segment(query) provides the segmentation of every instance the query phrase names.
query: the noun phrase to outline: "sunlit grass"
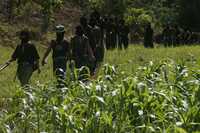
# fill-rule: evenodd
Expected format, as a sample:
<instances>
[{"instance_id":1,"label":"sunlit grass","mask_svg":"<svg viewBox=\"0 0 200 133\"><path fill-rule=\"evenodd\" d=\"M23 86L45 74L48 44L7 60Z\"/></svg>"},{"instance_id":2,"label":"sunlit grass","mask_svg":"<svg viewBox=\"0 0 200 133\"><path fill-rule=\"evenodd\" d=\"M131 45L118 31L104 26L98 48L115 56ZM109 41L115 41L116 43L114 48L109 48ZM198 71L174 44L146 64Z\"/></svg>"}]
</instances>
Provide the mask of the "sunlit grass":
<instances>
[{"instance_id":1,"label":"sunlit grass","mask_svg":"<svg viewBox=\"0 0 200 133\"><path fill-rule=\"evenodd\" d=\"M137 45L132 45L128 50L118 51L120 50L107 51L103 65L97 79L90 80L90 82L85 83L69 80L69 76L66 82L67 88L56 88L53 76L51 64L51 57L49 57L49 64L42 68L42 72L39 76L36 72L31 79L31 87L27 89L20 89L18 81L13 82L14 73L16 70L16 63L12 64L11 66L1 73L0 78L2 97L0 101L0 106L3 110L0 113L0 132L6 133L9 132L55 132L71 133L75 132L86 133L116 133L114 132L122 133L126 132L135 133L165 132L168 133L175 132L179 133L200 131L200 104L199 85L200 87L199 58L200 46L185 46L174 48L166 48L160 47L153 49L145 49L141 46ZM3 62L9 57L13 50L9 48L1 47L2 51L1 60ZM40 56L45 50L39 48Z\"/></svg>"},{"instance_id":2,"label":"sunlit grass","mask_svg":"<svg viewBox=\"0 0 200 133\"><path fill-rule=\"evenodd\" d=\"M177 62L186 61L189 67L196 69L200 68L199 64L200 60L200 46L185 46L173 48L167 48L161 47L163 46L153 49L146 49L141 45L131 45L128 50L119 51L118 49L112 51L108 51L106 52L104 64L109 64L114 65L120 68L120 70L124 71L130 74L135 72L138 67L146 64L150 62L148 61L152 61L155 63L159 63L161 60L172 59ZM15 91L14 87L19 86L19 83L16 79L14 82L14 80L16 73L16 69L17 65L18 64L14 63L4 70L5 71L0 72L0 85L1 85L0 89L2 93L0 95L2 97L8 97L14 93ZM52 59L50 54L48 61L48 63L45 67L41 67L42 72L40 75L35 72L31 80L31 84L34 84L39 81L40 83L44 83L48 82L53 79L52 64ZM0 46L1 51L0 56L0 64L2 64L9 59L14 49ZM40 53L41 59L45 50L45 49L41 47L38 47ZM39 45L39 42L35 44ZM194 65L194 62L198 62L196 63Z\"/></svg>"}]
</instances>

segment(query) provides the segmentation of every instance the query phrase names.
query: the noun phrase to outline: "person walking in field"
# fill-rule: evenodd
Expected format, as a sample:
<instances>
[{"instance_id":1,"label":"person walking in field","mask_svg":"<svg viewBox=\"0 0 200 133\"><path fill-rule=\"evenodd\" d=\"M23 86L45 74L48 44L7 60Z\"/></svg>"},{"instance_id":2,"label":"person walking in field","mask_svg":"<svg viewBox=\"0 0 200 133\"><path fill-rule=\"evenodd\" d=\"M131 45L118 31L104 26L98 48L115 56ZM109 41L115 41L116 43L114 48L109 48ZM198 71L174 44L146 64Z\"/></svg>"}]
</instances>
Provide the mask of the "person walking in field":
<instances>
[{"instance_id":1,"label":"person walking in field","mask_svg":"<svg viewBox=\"0 0 200 133\"><path fill-rule=\"evenodd\" d=\"M171 46L170 35L171 37L170 28L168 24L163 30L162 35L164 46L167 47Z\"/></svg>"},{"instance_id":2,"label":"person walking in field","mask_svg":"<svg viewBox=\"0 0 200 133\"><path fill-rule=\"evenodd\" d=\"M76 27L76 31L75 36L71 38L72 57L73 62L74 60L75 66L78 70L79 69L83 67L84 66L88 67L89 68L91 64L94 64L95 58L91 47L90 46L88 36L87 38L84 34L84 32L81 26L80 25ZM83 74L85 74L85 72L81 72L81 76ZM85 77L79 77L80 80Z\"/></svg>"},{"instance_id":3,"label":"person walking in field","mask_svg":"<svg viewBox=\"0 0 200 133\"><path fill-rule=\"evenodd\" d=\"M95 18L91 18L90 21L90 25L92 29L91 32L92 36L92 40L91 47L96 60L95 59L95 63L92 71L92 75L94 75L96 70L97 70L101 63L102 62L103 62L105 50L104 46L101 40L101 31L100 27L97 26L98 24L96 19Z\"/></svg>"},{"instance_id":4,"label":"person walking in field","mask_svg":"<svg viewBox=\"0 0 200 133\"><path fill-rule=\"evenodd\" d=\"M57 77L59 86L63 86L64 85L64 81L66 77L66 72L67 62L70 58L70 46L69 42L65 39L64 40L65 29L63 25L59 25L57 26L56 27L56 40L52 40L49 46L46 51L42 60L42 65L45 66L43 65L47 64L47 58L51 51L53 51L52 57L53 59L53 71L56 76Z\"/></svg>"},{"instance_id":5,"label":"person walking in field","mask_svg":"<svg viewBox=\"0 0 200 133\"><path fill-rule=\"evenodd\" d=\"M181 32L179 26L177 25L174 26L175 32L175 46L179 46L180 42L180 36Z\"/></svg>"},{"instance_id":6,"label":"person walking in field","mask_svg":"<svg viewBox=\"0 0 200 133\"><path fill-rule=\"evenodd\" d=\"M106 37L106 49L109 50L114 50L112 49L116 48L117 40L117 31L115 22L113 18L114 17L109 16L106 21L105 27Z\"/></svg>"},{"instance_id":7,"label":"person walking in field","mask_svg":"<svg viewBox=\"0 0 200 133\"><path fill-rule=\"evenodd\" d=\"M20 36L21 44L17 46L11 58L8 62L9 63L13 62L13 61L17 60L18 65L17 70L17 78L18 78L20 82L23 87L27 85L28 85L30 79L32 75L35 70L38 70L38 73L40 73L39 62L39 55L37 51L35 46L30 42L30 32L27 30L22 30L20 34Z\"/></svg>"},{"instance_id":8,"label":"person walking in field","mask_svg":"<svg viewBox=\"0 0 200 133\"><path fill-rule=\"evenodd\" d=\"M119 33L118 31L119 37L119 41L118 45L119 49L122 49L124 45L124 49L127 49L129 44L129 39L128 35L130 31L129 27L126 25L124 19L121 19L119 23L119 31L118 29Z\"/></svg>"},{"instance_id":9,"label":"person walking in field","mask_svg":"<svg viewBox=\"0 0 200 133\"><path fill-rule=\"evenodd\" d=\"M104 43L104 27L105 29L104 19L97 10L93 10L95 11L91 13L90 16L90 21L93 20L94 20L95 24L94 24L96 28L97 26L100 30L100 35L99 39L100 37L100 42L103 47ZM93 30L93 27L90 23L90 25Z\"/></svg>"},{"instance_id":10,"label":"person walking in field","mask_svg":"<svg viewBox=\"0 0 200 133\"><path fill-rule=\"evenodd\" d=\"M151 29L151 25L149 22L146 26L145 30L144 39L144 47L147 48L154 48L153 41L153 32L154 34L152 27Z\"/></svg>"},{"instance_id":11,"label":"person walking in field","mask_svg":"<svg viewBox=\"0 0 200 133\"><path fill-rule=\"evenodd\" d=\"M93 36L91 32L92 32L92 28L89 24L88 19L84 16L83 15L80 19L80 25L83 31L83 34L88 38L89 42L90 48L93 48L94 43L93 42L94 38L93 40ZM87 65L89 68L92 75L94 68L94 63L91 63ZM92 52L94 52L93 50Z\"/></svg>"},{"instance_id":12,"label":"person walking in field","mask_svg":"<svg viewBox=\"0 0 200 133\"><path fill-rule=\"evenodd\" d=\"M91 27L88 23L88 19L84 16L83 15L80 19L80 25L82 28L84 34L89 40L90 42L91 36L91 32L92 28Z\"/></svg>"}]
</instances>

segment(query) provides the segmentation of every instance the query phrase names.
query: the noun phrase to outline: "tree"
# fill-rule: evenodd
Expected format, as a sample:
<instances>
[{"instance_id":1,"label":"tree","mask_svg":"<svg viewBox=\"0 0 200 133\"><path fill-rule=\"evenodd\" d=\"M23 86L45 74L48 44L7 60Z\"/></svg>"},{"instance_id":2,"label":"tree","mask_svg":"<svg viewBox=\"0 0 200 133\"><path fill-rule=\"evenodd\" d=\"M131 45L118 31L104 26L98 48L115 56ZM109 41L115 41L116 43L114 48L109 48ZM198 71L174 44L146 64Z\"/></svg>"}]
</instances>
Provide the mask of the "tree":
<instances>
[{"instance_id":1,"label":"tree","mask_svg":"<svg viewBox=\"0 0 200 133\"><path fill-rule=\"evenodd\" d=\"M3 0L1 4L2 4L2 8L4 15L9 19L7 20L12 20L14 7L14 0Z\"/></svg>"},{"instance_id":2,"label":"tree","mask_svg":"<svg viewBox=\"0 0 200 133\"><path fill-rule=\"evenodd\" d=\"M13 17L16 16L17 16L22 12L26 14L27 5L29 10L30 11L32 5L35 4L39 7L40 7L40 11L42 15L43 23L41 29L42 32L46 32L50 24L50 22L56 9L60 8L63 4L64 0L6 0L2 1L4 11L4 15L7 16L8 16L9 20L13 20ZM27 19L25 16L24 17Z\"/></svg>"},{"instance_id":3,"label":"tree","mask_svg":"<svg viewBox=\"0 0 200 133\"><path fill-rule=\"evenodd\" d=\"M185 27L189 28L196 31L200 31L200 19L199 15L200 9L200 1L198 0L189 0L191 1L185 0L179 0L180 9L179 10L180 14L178 19L180 24L184 26Z\"/></svg>"},{"instance_id":4,"label":"tree","mask_svg":"<svg viewBox=\"0 0 200 133\"><path fill-rule=\"evenodd\" d=\"M43 24L41 30L42 28L42 32L46 32L48 29L50 22L50 21L52 17L52 15L56 9L61 7L63 3L63 0L41 0L43 1L39 0L34 0L34 2L35 2L39 5L41 6L42 17L43 19Z\"/></svg>"}]
</instances>

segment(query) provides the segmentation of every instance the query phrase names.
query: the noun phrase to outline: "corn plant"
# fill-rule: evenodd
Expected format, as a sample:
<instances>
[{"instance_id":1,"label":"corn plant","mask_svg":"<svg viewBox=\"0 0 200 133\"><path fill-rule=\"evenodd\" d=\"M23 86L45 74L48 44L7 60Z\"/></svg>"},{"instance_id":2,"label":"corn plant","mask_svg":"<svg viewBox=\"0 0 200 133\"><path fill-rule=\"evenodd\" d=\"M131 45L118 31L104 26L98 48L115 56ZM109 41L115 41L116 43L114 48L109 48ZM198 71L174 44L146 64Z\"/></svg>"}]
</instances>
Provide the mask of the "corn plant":
<instances>
[{"instance_id":1,"label":"corn plant","mask_svg":"<svg viewBox=\"0 0 200 133\"><path fill-rule=\"evenodd\" d=\"M167 132L165 133L177 132L181 133L186 132L195 132L200 131L200 72L198 71L190 70L183 62L178 64L171 60L163 60L158 63L150 62L147 65L139 67L136 72L131 74L120 70L119 66L117 67L106 64L103 68L102 74L95 79L80 80L74 77L74 81L66 80L66 87L61 88L57 88L56 82L44 84L39 84L33 87L19 88L13 98L5 99L8 104L6 108L0 111L0 132L5 133L22 133L20 132L29 133L75 133L129 133L156 133Z\"/></svg>"}]
</instances>

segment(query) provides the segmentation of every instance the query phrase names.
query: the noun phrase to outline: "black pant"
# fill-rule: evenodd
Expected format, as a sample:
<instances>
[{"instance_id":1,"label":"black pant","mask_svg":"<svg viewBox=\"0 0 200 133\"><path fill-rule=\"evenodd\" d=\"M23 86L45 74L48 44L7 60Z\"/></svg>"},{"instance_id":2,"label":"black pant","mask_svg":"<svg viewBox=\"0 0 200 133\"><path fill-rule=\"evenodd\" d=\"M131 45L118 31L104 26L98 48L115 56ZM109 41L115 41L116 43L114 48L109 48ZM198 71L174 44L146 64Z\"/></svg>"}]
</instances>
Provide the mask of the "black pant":
<instances>
[{"instance_id":1,"label":"black pant","mask_svg":"<svg viewBox=\"0 0 200 133\"><path fill-rule=\"evenodd\" d=\"M60 87L64 86L65 82L64 80L66 79L66 73L67 61L64 59L54 59L53 62L53 71L56 76L58 83L58 87Z\"/></svg>"}]
</instances>

